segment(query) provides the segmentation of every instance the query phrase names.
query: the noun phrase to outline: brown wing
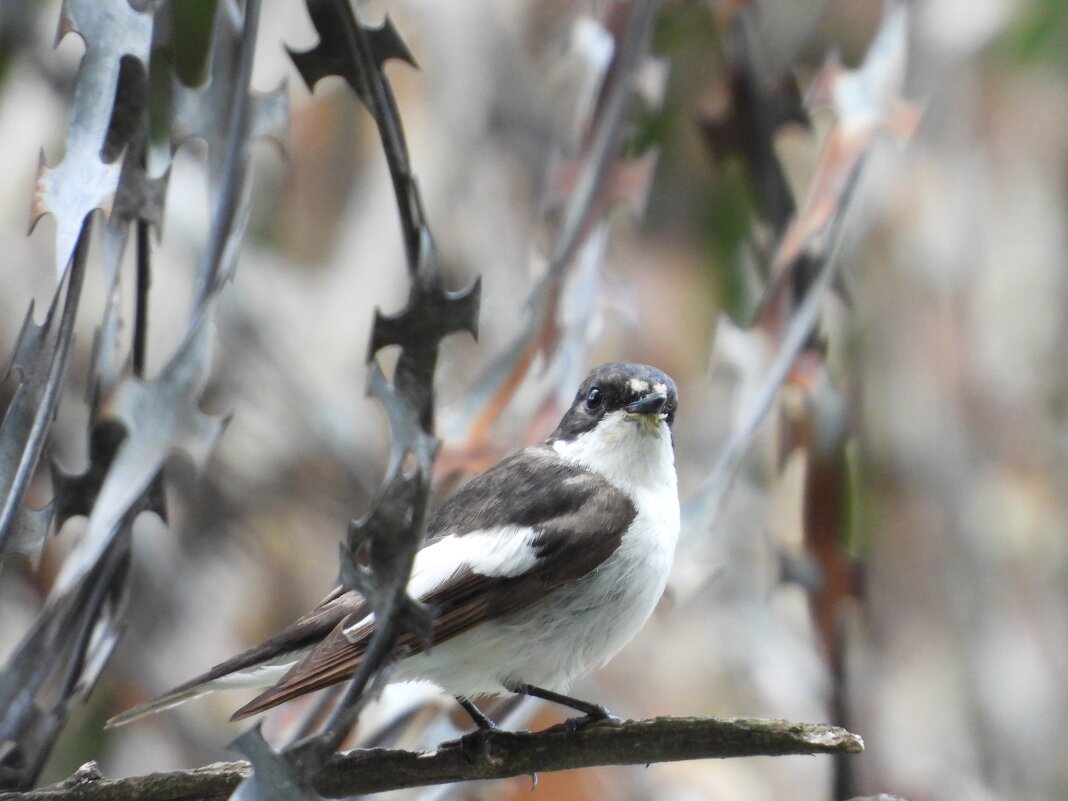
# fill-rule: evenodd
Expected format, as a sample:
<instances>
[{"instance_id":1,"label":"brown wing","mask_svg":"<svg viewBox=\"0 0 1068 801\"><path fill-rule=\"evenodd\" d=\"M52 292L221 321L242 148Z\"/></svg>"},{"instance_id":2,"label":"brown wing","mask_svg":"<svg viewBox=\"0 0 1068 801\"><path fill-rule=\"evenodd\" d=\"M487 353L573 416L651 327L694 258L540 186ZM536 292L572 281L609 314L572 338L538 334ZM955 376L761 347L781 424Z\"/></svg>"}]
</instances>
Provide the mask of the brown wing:
<instances>
[{"instance_id":1,"label":"brown wing","mask_svg":"<svg viewBox=\"0 0 1068 801\"><path fill-rule=\"evenodd\" d=\"M578 579L596 568L615 551L636 513L632 501L605 480L567 466L565 497L548 518L542 516L530 544L538 558L533 570L515 577L484 576L469 566L462 568L450 579L420 599L434 612L433 644L441 643L484 621L518 611L557 588ZM365 617L366 613L344 620L274 686L234 713L233 720L245 718L301 695L349 679L359 667L374 630L373 621L355 630L344 630ZM405 634L398 639L398 647L414 654L422 649L415 637ZM536 488L527 488L527 495L537 496Z\"/></svg>"}]
</instances>

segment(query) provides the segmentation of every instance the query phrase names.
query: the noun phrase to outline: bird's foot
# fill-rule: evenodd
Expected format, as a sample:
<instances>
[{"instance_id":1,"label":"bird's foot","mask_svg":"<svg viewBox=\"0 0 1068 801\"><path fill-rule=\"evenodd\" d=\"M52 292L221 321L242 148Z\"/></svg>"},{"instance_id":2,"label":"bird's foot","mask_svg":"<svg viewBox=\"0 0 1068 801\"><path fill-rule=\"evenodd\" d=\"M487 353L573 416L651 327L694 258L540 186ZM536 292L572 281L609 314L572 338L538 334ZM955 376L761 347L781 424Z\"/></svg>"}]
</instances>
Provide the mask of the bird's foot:
<instances>
[{"instance_id":1,"label":"bird's foot","mask_svg":"<svg viewBox=\"0 0 1068 801\"><path fill-rule=\"evenodd\" d=\"M568 732L574 736L577 732L591 724L605 720L620 721L621 719L603 707L597 707L588 712L584 715L567 719L564 725Z\"/></svg>"},{"instance_id":2,"label":"bird's foot","mask_svg":"<svg viewBox=\"0 0 1068 801\"><path fill-rule=\"evenodd\" d=\"M492 733L502 731L494 724L490 726L483 726L462 736L458 740L445 744L450 745L458 744L462 754L469 765L485 760L487 755L486 738Z\"/></svg>"}]
</instances>

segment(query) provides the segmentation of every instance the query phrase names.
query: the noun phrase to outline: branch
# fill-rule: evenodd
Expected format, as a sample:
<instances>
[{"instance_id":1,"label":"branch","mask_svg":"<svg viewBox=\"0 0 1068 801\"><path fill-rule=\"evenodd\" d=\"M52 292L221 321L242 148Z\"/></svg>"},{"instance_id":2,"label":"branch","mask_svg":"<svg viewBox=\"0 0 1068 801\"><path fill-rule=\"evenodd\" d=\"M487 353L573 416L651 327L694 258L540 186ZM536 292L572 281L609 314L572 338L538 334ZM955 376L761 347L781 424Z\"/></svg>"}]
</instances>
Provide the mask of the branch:
<instances>
[{"instance_id":1,"label":"branch","mask_svg":"<svg viewBox=\"0 0 1068 801\"><path fill-rule=\"evenodd\" d=\"M317 791L327 796L340 797L420 786L476 780L495 779L587 767L762 755L769 756L862 752L864 744L859 736L829 725L746 718L661 718L635 721L603 721L571 734L563 724L536 733L496 731L478 732L429 752L382 749L356 750L335 756L314 781ZM251 772L246 762L218 763L191 770L157 773L111 781L102 778L92 762L61 784L22 794L0 794L0 801L202 801L225 798Z\"/></svg>"}]
</instances>

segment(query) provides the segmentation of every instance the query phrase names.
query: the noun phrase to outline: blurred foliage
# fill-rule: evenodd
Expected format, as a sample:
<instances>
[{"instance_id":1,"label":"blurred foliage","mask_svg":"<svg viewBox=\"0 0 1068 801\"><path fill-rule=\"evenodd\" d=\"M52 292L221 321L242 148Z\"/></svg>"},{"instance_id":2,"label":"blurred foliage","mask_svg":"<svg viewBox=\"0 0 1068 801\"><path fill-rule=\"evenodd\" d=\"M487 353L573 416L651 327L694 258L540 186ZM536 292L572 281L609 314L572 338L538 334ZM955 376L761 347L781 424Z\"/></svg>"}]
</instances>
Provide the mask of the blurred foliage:
<instances>
[{"instance_id":1,"label":"blurred foliage","mask_svg":"<svg viewBox=\"0 0 1068 801\"><path fill-rule=\"evenodd\" d=\"M1024 5L1024 11L1016 15L1011 24L998 39L995 50L1000 56L1010 62L1023 63L1044 63L1061 68L1068 67L1068 0L1031 0Z\"/></svg>"},{"instance_id":2,"label":"blurred foliage","mask_svg":"<svg viewBox=\"0 0 1068 801\"><path fill-rule=\"evenodd\" d=\"M172 17L174 42L181 45L173 48L174 70L180 80L187 86L201 86L208 78L208 58L211 46L213 25L218 0L172 0L164 13L170 13Z\"/></svg>"},{"instance_id":3,"label":"blurred foliage","mask_svg":"<svg viewBox=\"0 0 1068 801\"><path fill-rule=\"evenodd\" d=\"M746 171L733 161L727 164L711 164L697 135L695 122L710 91L723 93L725 67L722 36L711 5L697 2L676 2L663 5L654 36L653 52L668 60L669 75L663 104L658 112L648 115L634 145L638 152L655 144L659 149L659 162L644 227L650 231L674 230L694 243L729 315L738 323L747 322L755 301L746 274L744 247L752 241L752 182Z\"/></svg>"}]
</instances>

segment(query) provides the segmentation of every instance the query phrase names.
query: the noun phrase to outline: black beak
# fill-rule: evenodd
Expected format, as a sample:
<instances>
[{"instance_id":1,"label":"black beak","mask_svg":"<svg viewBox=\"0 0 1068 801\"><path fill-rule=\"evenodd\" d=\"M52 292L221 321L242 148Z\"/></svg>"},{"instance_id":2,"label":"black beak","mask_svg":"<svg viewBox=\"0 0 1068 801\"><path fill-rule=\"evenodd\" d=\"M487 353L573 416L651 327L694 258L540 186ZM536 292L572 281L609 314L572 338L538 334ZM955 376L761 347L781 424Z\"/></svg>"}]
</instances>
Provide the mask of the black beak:
<instances>
[{"instance_id":1,"label":"black beak","mask_svg":"<svg viewBox=\"0 0 1068 801\"><path fill-rule=\"evenodd\" d=\"M667 398L666 394L662 392L654 392L648 394L624 407L626 412L634 414L648 414L660 412L666 402Z\"/></svg>"}]
</instances>

